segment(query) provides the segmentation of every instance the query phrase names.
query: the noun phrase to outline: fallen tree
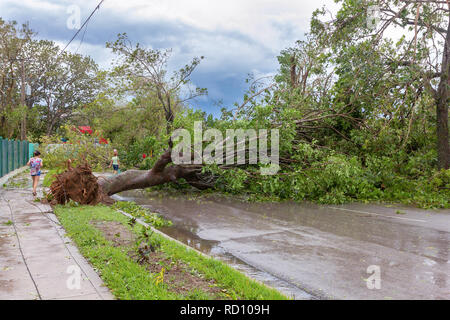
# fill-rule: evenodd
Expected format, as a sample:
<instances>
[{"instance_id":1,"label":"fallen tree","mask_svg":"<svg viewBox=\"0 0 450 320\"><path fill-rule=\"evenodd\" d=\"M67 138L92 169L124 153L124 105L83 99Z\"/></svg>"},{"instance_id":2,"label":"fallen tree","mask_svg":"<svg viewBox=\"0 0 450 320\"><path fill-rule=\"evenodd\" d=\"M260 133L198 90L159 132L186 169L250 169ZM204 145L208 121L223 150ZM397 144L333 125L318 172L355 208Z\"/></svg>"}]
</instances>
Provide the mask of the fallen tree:
<instances>
[{"instance_id":1,"label":"fallen tree","mask_svg":"<svg viewBox=\"0 0 450 320\"><path fill-rule=\"evenodd\" d=\"M69 160L67 171L57 175L50 188L51 204L66 204L71 200L84 205L95 205L99 203L111 204L113 201L110 196L124 191L147 188L172 182L176 182L180 179L184 179L188 184L199 189L206 189L212 187L212 183L207 181L201 171L201 166L196 166L170 165L172 162L172 152L170 148L166 153L163 154L152 169L147 171L133 170L127 171L119 175L107 178L103 177L98 178L93 175L92 170L89 165L85 163L75 168L72 168Z\"/></svg>"},{"instance_id":2,"label":"fallen tree","mask_svg":"<svg viewBox=\"0 0 450 320\"><path fill-rule=\"evenodd\" d=\"M196 166L170 165L172 162L172 152L170 148L166 153L163 154L152 169L148 171L132 170L116 176L108 178L103 178L99 179L99 184L103 192L109 196L125 191L139 189L143 189L172 182L176 182L180 179L185 179L188 184L199 189L206 189L211 187L214 185L205 181L201 172L201 166Z\"/></svg>"},{"instance_id":3,"label":"fallen tree","mask_svg":"<svg viewBox=\"0 0 450 320\"><path fill-rule=\"evenodd\" d=\"M95 205L99 203L104 203L108 204L113 202L110 196L126 191L153 187L170 183L177 183L182 179L189 185L198 189L203 190L216 187L217 177L212 173L203 171L205 164L199 164L183 165L175 164L172 158L174 146L171 138L168 143L168 148L160 157L151 169L146 171L138 170L130 170L118 175L110 177L95 177L85 158L78 159L78 163L84 163L76 168L71 167L71 160L69 160L67 171L57 176L51 187L52 204L65 204L71 200L84 205ZM303 118L294 121L299 139L311 139L309 133L332 129L336 134L349 140L342 133L327 122L331 119L343 119L349 121L356 128L364 125L363 120L352 117L352 111L331 110L312 110ZM285 153L280 156L280 166L284 169L289 169L292 164L297 163L298 159L293 158L291 153ZM257 175L246 170L249 164L237 164L231 165L218 165L219 170L241 169L251 176ZM227 150L223 149L222 159L229 157ZM275 122L271 125L277 129L282 125ZM195 159L194 151L191 147L191 160ZM237 158L239 150L235 150L233 156ZM245 150L246 157L249 152L249 145ZM178 155L183 159L183 152Z\"/></svg>"}]
</instances>

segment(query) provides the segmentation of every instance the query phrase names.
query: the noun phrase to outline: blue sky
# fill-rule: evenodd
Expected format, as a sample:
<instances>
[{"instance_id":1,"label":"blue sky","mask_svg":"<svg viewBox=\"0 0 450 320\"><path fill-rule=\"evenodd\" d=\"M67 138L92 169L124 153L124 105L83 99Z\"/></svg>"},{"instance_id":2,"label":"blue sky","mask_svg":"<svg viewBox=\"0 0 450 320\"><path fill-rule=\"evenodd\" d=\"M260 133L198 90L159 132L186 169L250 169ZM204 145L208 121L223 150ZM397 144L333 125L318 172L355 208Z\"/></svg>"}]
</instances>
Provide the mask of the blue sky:
<instances>
[{"instance_id":1,"label":"blue sky","mask_svg":"<svg viewBox=\"0 0 450 320\"><path fill-rule=\"evenodd\" d=\"M314 10L325 5L333 13L337 5L331 0L229 0L225 1L189 0L105 0L100 10L94 15L89 24L82 44L80 45L81 34L71 45L68 50L89 55L103 68L109 67L113 56L105 46L106 41L114 41L118 33L126 32L131 40L151 48L173 48L169 69L175 69L184 65L197 55L206 57L191 79L196 86L209 88L209 96L193 102L193 106L218 116L220 109L214 103L222 100L225 107L231 107L233 103L241 101L246 88L245 80L248 74L267 75L274 74L278 70L277 56L281 50L292 45L307 32L311 15ZM0 5L0 16L5 20L15 20L20 23L29 22L32 29L38 32L38 37L54 40L63 47L71 38L76 31L68 28L67 24L75 4L80 10L82 23L100 0L1 0Z\"/></svg>"}]
</instances>

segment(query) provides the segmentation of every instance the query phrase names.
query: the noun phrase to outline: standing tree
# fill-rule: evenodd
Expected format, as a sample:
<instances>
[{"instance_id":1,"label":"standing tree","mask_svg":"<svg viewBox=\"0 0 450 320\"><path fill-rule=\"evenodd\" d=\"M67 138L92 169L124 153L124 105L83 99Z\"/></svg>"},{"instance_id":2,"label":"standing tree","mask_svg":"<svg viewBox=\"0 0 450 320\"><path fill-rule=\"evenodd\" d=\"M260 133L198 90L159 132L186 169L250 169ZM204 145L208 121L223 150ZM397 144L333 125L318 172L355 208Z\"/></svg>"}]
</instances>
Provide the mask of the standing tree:
<instances>
[{"instance_id":1,"label":"standing tree","mask_svg":"<svg viewBox=\"0 0 450 320\"><path fill-rule=\"evenodd\" d=\"M318 11L313 20L313 27L330 36L335 51L348 59L342 63L352 64L354 57L361 56L365 57L365 66L374 66L371 56L376 58L375 63L383 62L378 65L385 82L391 87L386 86L386 91L395 90L406 97L413 97L413 107L419 99L426 96L432 100L435 106L436 122L436 135L439 167L447 169L450 165L450 156L448 115L450 92L450 2L438 0L361 0L356 2L352 0L340 0L342 6L337 15L327 22L320 21ZM365 76L365 82L371 78L363 72L358 75L353 67L353 79L360 79ZM400 34L395 45L395 50L392 50L393 39ZM405 103L406 99L402 99L397 103ZM319 13L325 14L325 9Z\"/></svg>"},{"instance_id":2,"label":"standing tree","mask_svg":"<svg viewBox=\"0 0 450 320\"><path fill-rule=\"evenodd\" d=\"M23 140L26 129L26 111L25 106L21 105L23 98L20 93L24 84L23 74L26 63L29 63L24 54L24 49L30 41L34 34L26 24L19 27L16 22L6 22L0 18L0 121L1 125L0 134L10 138L13 137L14 133L20 132Z\"/></svg>"},{"instance_id":3,"label":"standing tree","mask_svg":"<svg viewBox=\"0 0 450 320\"><path fill-rule=\"evenodd\" d=\"M98 67L91 58L65 52L57 57L51 57L45 61L43 67L45 71L40 77L37 86L38 95L41 97L43 104L43 117L47 124L46 131L47 135L54 133L55 129L73 116L73 112L79 107L87 104L93 101L97 94L99 87L99 78L97 77ZM47 55L46 50L42 54Z\"/></svg>"},{"instance_id":4,"label":"standing tree","mask_svg":"<svg viewBox=\"0 0 450 320\"><path fill-rule=\"evenodd\" d=\"M122 81L122 85L129 91L136 93L144 90L151 93L158 98L160 104L164 111L167 124L167 134L171 132L172 124L174 120L175 114L183 104L197 97L207 94L207 90L204 88L193 87L190 77L199 64L204 57L195 58L187 65L179 70L174 72L169 78L167 75L167 65L171 50L148 49L142 48L139 44L133 45L125 33L118 35L118 39L112 43L107 43L107 47L111 49L115 53L119 55L120 59L113 73L113 75Z\"/></svg>"},{"instance_id":5,"label":"standing tree","mask_svg":"<svg viewBox=\"0 0 450 320\"><path fill-rule=\"evenodd\" d=\"M91 58L65 52L60 53L60 49L53 41L32 39L34 34L26 24L19 28L15 22L7 23L0 19L0 121L1 125L0 134L10 138L19 136L24 140L27 130L27 117L38 114L39 120L35 122L45 123L45 132L49 135L53 133L57 127L72 117L74 110L78 107L94 100L98 90L100 80L97 76L98 67ZM28 85L31 89L31 95L24 96L24 85ZM34 106L38 106L37 110L32 110Z\"/></svg>"}]
</instances>

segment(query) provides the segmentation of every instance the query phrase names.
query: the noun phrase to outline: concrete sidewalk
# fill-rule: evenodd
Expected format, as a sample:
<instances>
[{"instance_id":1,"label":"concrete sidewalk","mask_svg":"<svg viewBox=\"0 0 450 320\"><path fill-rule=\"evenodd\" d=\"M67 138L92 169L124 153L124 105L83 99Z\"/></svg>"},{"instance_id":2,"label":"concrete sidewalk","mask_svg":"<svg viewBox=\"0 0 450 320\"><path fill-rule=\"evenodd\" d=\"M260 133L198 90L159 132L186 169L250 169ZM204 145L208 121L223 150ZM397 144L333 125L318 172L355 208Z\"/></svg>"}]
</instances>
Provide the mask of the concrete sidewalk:
<instances>
[{"instance_id":1,"label":"concrete sidewalk","mask_svg":"<svg viewBox=\"0 0 450 320\"><path fill-rule=\"evenodd\" d=\"M55 299L60 300L109 300L114 298L103 282L91 266L67 237L63 228L49 206L34 202L31 191L18 189L10 190L0 188L0 300L26 300L30 299L43 300Z\"/></svg>"}]
</instances>

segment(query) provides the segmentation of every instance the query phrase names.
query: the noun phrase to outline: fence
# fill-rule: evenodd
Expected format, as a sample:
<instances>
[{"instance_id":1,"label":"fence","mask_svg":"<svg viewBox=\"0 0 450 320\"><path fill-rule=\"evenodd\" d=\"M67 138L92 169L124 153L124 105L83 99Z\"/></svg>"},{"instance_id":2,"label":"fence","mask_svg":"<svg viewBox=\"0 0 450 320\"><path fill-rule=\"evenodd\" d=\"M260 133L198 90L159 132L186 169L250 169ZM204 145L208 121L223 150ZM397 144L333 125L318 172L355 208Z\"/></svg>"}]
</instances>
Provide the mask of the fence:
<instances>
[{"instance_id":1,"label":"fence","mask_svg":"<svg viewBox=\"0 0 450 320\"><path fill-rule=\"evenodd\" d=\"M20 141L14 140L4 139L0 136L0 178L13 171L26 165L26 164L37 146L38 145L30 143L27 141Z\"/></svg>"}]
</instances>

